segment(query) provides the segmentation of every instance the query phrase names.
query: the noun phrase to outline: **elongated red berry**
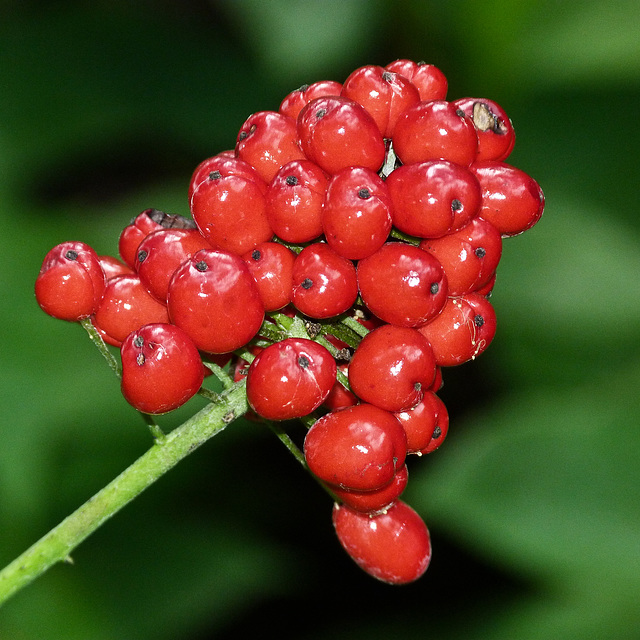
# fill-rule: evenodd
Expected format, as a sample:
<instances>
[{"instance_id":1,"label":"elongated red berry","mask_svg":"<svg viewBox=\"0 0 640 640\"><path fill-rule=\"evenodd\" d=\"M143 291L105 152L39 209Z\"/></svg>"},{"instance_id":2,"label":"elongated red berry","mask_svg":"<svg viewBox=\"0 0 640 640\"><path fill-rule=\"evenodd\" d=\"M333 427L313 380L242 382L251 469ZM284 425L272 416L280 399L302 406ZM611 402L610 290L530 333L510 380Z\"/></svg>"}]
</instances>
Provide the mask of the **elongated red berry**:
<instances>
[{"instance_id":1,"label":"elongated red berry","mask_svg":"<svg viewBox=\"0 0 640 640\"><path fill-rule=\"evenodd\" d=\"M167 303L170 320L188 334L201 351L218 354L231 352L247 344L258 333L264 318L264 307L255 281L243 259L239 256L227 251L206 249L197 252L176 270L170 283Z\"/></svg>"},{"instance_id":2,"label":"elongated red berry","mask_svg":"<svg viewBox=\"0 0 640 640\"><path fill-rule=\"evenodd\" d=\"M387 583L400 585L413 582L424 574L429 565L431 557L431 544L429 532L421 517L403 501L398 500L385 512L372 517L343 505L334 504L333 515L333 522L338 539L343 547L358 566L375 578Z\"/></svg>"},{"instance_id":3,"label":"elongated red berry","mask_svg":"<svg viewBox=\"0 0 640 640\"><path fill-rule=\"evenodd\" d=\"M386 69L402 75L411 81L414 86L418 89L421 101L445 100L448 89L448 82L444 73L435 65L424 62L415 62L411 60L403 59L398 59L386 65Z\"/></svg>"},{"instance_id":4,"label":"elongated red berry","mask_svg":"<svg viewBox=\"0 0 640 640\"><path fill-rule=\"evenodd\" d=\"M354 101L344 97L330 96L311 100L298 115L297 128L300 145L307 158L319 166L331 176L347 166L361 166L377 172L383 164L386 151L384 140L374 119L361 105Z\"/></svg>"},{"instance_id":5,"label":"elongated red berry","mask_svg":"<svg viewBox=\"0 0 640 640\"><path fill-rule=\"evenodd\" d=\"M305 437L304 452L309 469L322 480L345 489L368 491L377 490L391 482L397 471L404 465L406 454L406 436L397 418L391 413L367 403L357 405L328 413L315 422Z\"/></svg>"},{"instance_id":6,"label":"elongated red berry","mask_svg":"<svg viewBox=\"0 0 640 640\"><path fill-rule=\"evenodd\" d=\"M334 359L326 348L311 340L300 338L289 338L270 345L261 351L250 365L247 376L247 399L254 412L265 419L281 421L306 416L320 406L327 397L336 380L336 364Z\"/></svg>"},{"instance_id":7,"label":"elongated red berry","mask_svg":"<svg viewBox=\"0 0 640 640\"><path fill-rule=\"evenodd\" d=\"M65 242L54 247L46 254L35 282L35 296L40 307L50 316L72 322L86 318L93 314L103 295L106 284L106 278L97 254L93 248L82 242Z\"/></svg>"},{"instance_id":8,"label":"elongated red berry","mask_svg":"<svg viewBox=\"0 0 640 640\"><path fill-rule=\"evenodd\" d=\"M131 333L121 345L122 371L121 389L126 400L139 411L151 414L160 414L174 410L190 399L199 390L204 378L204 368L198 350L187 334L179 328L171 324L162 323L146 325Z\"/></svg>"},{"instance_id":9,"label":"elongated red berry","mask_svg":"<svg viewBox=\"0 0 640 640\"><path fill-rule=\"evenodd\" d=\"M329 80L317 81L308 85L303 85L290 93L283 99L278 112L296 119L302 109L311 101L319 97L334 96L339 96L342 88L342 84L336 81Z\"/></svg>"}]
</instances>

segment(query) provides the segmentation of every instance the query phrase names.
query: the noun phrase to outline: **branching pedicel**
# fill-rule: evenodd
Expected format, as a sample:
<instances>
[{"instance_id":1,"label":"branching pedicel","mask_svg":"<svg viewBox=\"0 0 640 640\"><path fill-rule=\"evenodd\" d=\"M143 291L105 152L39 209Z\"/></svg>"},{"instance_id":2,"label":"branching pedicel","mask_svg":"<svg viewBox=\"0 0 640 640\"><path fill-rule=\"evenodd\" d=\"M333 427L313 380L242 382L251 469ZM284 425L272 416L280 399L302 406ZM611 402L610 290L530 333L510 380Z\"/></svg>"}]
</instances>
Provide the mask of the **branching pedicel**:
<instances>
[{"instance_id":1,"label":"branching pedicel","mask_svg":"<svg viewBox=\"0 0 640 640\"><path fill-rule=\"evenodd\" d=\"M50 316L82 323L94 336L120 378L125 399L148 418L156 442L150 452L128 470L118 484L126 496L108 489L89 502L103 501L101 518L89 517L86 505L69 518L76 533L52 551L51 534L0 574L1 600L65 555L105 519L149 484L126 481L146 465L152 465L151 482L204 440L246 413L268 424L298 460L323 485L334 502L333 521L340 544L371 576L395 585L414 581L424 573L432 556L429 534L423 519L399 498L408 482L407 457L429 455L441 445L450 426L446 408L438 395L445 368L473 360L490 345L497 320L490 299L504 239L530 229L541 217L545 200L537 181L505 162L515 143L514 129L504 110L492 100L471 98L447 101L447 78L435 66L400 59L384 67L370 65L357 69L344 82L322 81L291 92L277 110L254 113L240 129L234 149L207 158L194 170L188 189L191 219L146 209L123 230L119 240L120 260L100 256L81 241L58 245L46 256L35 286L37 302ZM209 407L165 437L151 417L183 405L197 392L211 400ZM302 452L287 436L287 420L300 419L309 427ZM224 390L215 394L205 386L209 374L218 378ZM110 347L120 347L120 363L111 355Z\"/></svg>"}]
</instances>

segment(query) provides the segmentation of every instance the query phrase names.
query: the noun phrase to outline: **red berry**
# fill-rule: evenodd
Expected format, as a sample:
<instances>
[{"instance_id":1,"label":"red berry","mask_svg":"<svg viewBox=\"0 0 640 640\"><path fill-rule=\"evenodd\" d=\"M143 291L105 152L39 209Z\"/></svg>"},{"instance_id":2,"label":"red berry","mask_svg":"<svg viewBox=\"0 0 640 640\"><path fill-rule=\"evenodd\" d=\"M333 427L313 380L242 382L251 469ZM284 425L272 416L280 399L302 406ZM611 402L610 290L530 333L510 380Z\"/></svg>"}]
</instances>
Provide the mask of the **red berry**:
<instances>
[{"instance_id":1,"label":"red berry","mask_svg":"<svg viewBox=\"0 0 640 640\"><path fill-rule=\"evenodd\" d=\"M384 140L374 119L360 104L343 97L330 96L316 99L307 104L298 116L297 127L300 145L307 158L314 162L331 175L348 166L361 166L377 172L383 164L386 152Z\"/></svg>"},{"instance_id":2,"label":"red berry","mask_svg":"<svg viewBox=\"0 0 640 640\"><path fill-rule=\"evenodd\" d=\"M440 160L434 161L422 162L400 166L389 175L386 182L393 205L393 223L401 232L421 238L436 238L466 226L479 211L482 199L480 185L473 173L469 169L452 162Z\"/></svg>"},{"instance_id":3,"label":"red berry","mask_svg":"<svg viewBox=\"0 0 640 640\"><path fill-rule=\"evenodd\" d=\"M420 102L420 95L417 88L405 77L380 66L372 65L366 65L352 72L344 82L341 95L357 102L363 106L373 118L384 138L391 138L398 118L407 108Z\"/></svg>"},{"instance_id":4,"label":"red berry","mask_svg":"<svg viewBox=\"0 0 640 640\"><path fill-rule=\"evenodd\" d=\"M322 235L322 211L324 198L328 183L328 178L322 169L309 160L297 160L283 166L274 177L268 188L266 196L266 214L270 225L276 235L286 242L298 244L313 240Z\"/></svg>"},{"instance_id":5,"label":"red berry","mask_svg":"<svg viewBox=\"0 0 640 640\"><path fill-rule=\"evenodd\" d=\"M353 305L357 298L358 290L356 271L352 262L339 255L325 243L315 243L304 248L294 262L293 273L292 303L302 313L312 318L321 319L333 317L345 312Z\"/></svg>"},{"instance_id":6,"label":"red berry","mask_svg":"<svg viewBox=\"0 0 640 640\"><path fill-rule=\"evenodd\" d=\"M408 481L408 469L405 463L396 473L393 479L390 483L379 489L372 491L364 491L348 490L333 486L327 485L334 495L344 505L356 511L365 513L372 515L388 510L395 501L400 497L407 485Z\"/></svg>"},{"instance_id":7,"label":"red berry","mask_svg":"<svg viewBox=\"0 0 640 640\"><path fill-rule=\"evenodd\" d=\"M407 453L422 454L428 453L436 449L444 439L448 430L449 419L448 412L444 403L433 391L426 391L418 404L406 410L394 413L404 428L407 438Z\"/></svg>"},{"instance_id":8,"label":"red berry","mask_svg":"<svg viewBox=\"0 0 640 640\"><path fill-rule=\"evenodd\" d=\"M454 101L455 105L471 117L475 125L478 138L478 153L475 161L493 160L500 161L505 160L511 152L515 144L515 132L511 121L503 108L492 100L472 98L463 98Z\"/></svg>"},{"instance_id":9,"label":"red berry","mask_svg":"<svg viewBox=\"0 0 640 640\"><path fill-rule=\"evenodd\" d=\"M191 177L188 190L189 203L191 203L194 194L202 183L215 178L217 172L223 177L234 175L243 177L249 181L254 182L263 192L266 191L266 184L254 167L247 162L236 157L235 151L225 151L208 158L198 164ZM213 178L211 174L215 174Z\"/></svg>"},{"instance_id":10,"label":"red berry","mask_svg":"<svg viewBox=\"0 0 640 640\"><path fill-rule=\"evenodd\" d=\"M455 366L476 358L480 354L485 351L493 339L496 329L496 314L491 304L485 296L473 292L460 297L449 298L440 315L418 329L431 343L437 365L442 366Z\"/></svg>"},{"instance_id":11,"label":"red berry","mask_svg":"<svg viewBox=\"0 0 640 640\"><path fill-rule=\"evenodd\" d=\"M329 80L315 82L309 85L304 85L288 94L282 102L279 109L280 113L296 119L300 112L308 102L320 97L331 96L339 96L342 89L342 84L338 82Z\"/></svg>"},{"instance_id":12,"label":"red berry","mask_svg":"<svg viewBox=\"0 0 640 640\"><path fill-rule=\"evenodd\" d=\"M264 348L253 361L248 371L247 380L247 400L255 413L264 418L271 420L286 420L308 415L322 404L327 397L336 380L336 364L334 359L326 348L311 340L299 338L288 338Z\"/></svg>"},{"instance_id":13,"label":"red berry","mask_svg":"<svg viewBox=\"0 0 640 640\"><path fill-rule=\"evenodd\" d=\"M93 248L82 242L70 242L58 244L46 254L35 282L35 296L40 307L50 316L67 321L78 321L92 315L101 300L106 284L106 279L98 257Z\"/></svg>"},{"instance_id":14,"label":"red berry","mask_svg":"<svg viewBox=\"0 0 640 640\"><path fill-rule=\"evenodd\" d=\"M112 278L121 275L129 275L134 273L134 270L123 262L112 256L104 255L99 255L98 258L107 282Z\"/></svg>"},{"instance_id":15,"label":"red berry","mask_svg":"<svg viewBox=\"0 0 640 640\"><path fill-rule=\"evenodd\" d=\"M506 163L488 161L475 163L470 168L477 178L480 184L482 192L482 202L478 216L493 224L503 236L513 236L521 233L529 229L537 223L542 215L544 207L544 195L538 183L531 177L523 171Z\"/></svg>"},{"instance_id":16,"label":"red berry","mask_svg":"<svg viewBox=\"0 0 640 640\"><path fill-rule=\"evenodd\" d=\"M159 414L171 411L182 405L198 392L204 378L204 368L198 350L186 333L176 326L169 324L149 324L130 334L121 345L122 371L121 389L126 400L139 411L151 414Z\"/></svg>"},{"instance_id":17,"label":"red berry","mask_svg":"<svg viewBox=\"0 0 640 640\"><path fill-rule=\"evenodd\" d=\"M429 342L415 329L390 325L382 325L366 335L356 349L349 363L349 381L352 391L364 401L389 411L396 412L411 408L418 403L435 378L435 359Z\"/></svg>"},{"instance_id":18,"label":"red berry","mask_svg":"<svg viewBox=\"0 0 640 640\"><path fill-rule=\"evenodd\" d=\"M350 556L362 569L375 578L390 584L404 584L412 582L422 576L428 567L431 557L431 545L429 532L422 518L404 502L399 500L385 512L372 517L343 505L335 504L333 510L333 522L337 536L342 546Z\"/></svg>"},{"instance_id":19,"label":"red berry","mask_svg":"<svg viewBox=\"0 0 640 640\"><path fill-rule=\"evenodd\" d=\"M408 164L439 159L447 160L465 166L470 165L476 158L478 147L478 138L473 120L451 102L437 101L421 102L405 110L396 123L393 138L393 146L396 154L403 164Z\"/></svg>"},{"instance_id":20,"label":"red berry","mask_svg":"<svg viewBox=\"0 0 640 640\"><path fill-rule=\"evenodd\" d=\"M185 331L200 350L210 353L228 353L245 345L254 337L261 327L264 316L264 309L258 288L244 260L233 253L220 250L201 250L184 262L175 272L170 283L167 304L171 321Z\"/></svg>"},{"instance_id":21,"label":"red berry","mask_svg":"<svg viewBox=\"0 0 640 640\"><path fill-rule=\"evenodd\" d=\"M439 238L421 241L420 247L435 256L444 268L447 275L449 296L459 296L484 287L493 277L500 260L502 251L502 238L500 232L489 222L480 218L474 218L469 224L459 230Z\"/></svg>"},{"instance_id":22,"label":"red berry","mask_svg":"<svg viewBox=\"0 0 640 640\"><path fill-rule=\"evenodd\" d=\"M224 165L209 173L208 177L196 187L190 200L191 212L198 228L210 244L240 255L260 244L271 239L273 234L266 215L266 184L257 172L251 170L250 165L238 159L232 160L224 157Z\"/></svg>"},{"instance_id":23,"label":"red berry","mask_svg":"<svg viewBox=\"0 0 640 640\"><path fill-rule=\"evenodd\" d=\"M399 59L387 65L386 69L402 75L411 81L414 86L418 89L421 101L445 100L448 88L448 82L444 73L434 65L423 62L416 62L404 59Z\"/></svg>"},{"instance_id":24,"label":"red berry","mask_svg":"<svg viewBox=\"0 0 640 640\"><path fill-rule=\"evenodd\" d=\"M240 129L235 147L237 156L254 167L266 183L269 183L280 168L287 163L304 157L297 140L296 120L290 117L277 112L267 111L261 111L250 116L243 124Z\"/></svg>"},{"instance_id":25,"label":"red berry","mask_svg":"<svg viewBox=\"0 0 640 640\"><path fill-rule=\"evenodd\" d=\"M385 322L403 327L417 327L431 320L442 310L447 298L447 278L443 268L435 257L416 246L398 242L388 242L376 252L358 263L357 275L360 294L364 303L371 312Z\"/></svg>"},{"instance_id":26,"label":"red berry","mask_svg":"<svg viewBox=\"0 0 640 640\"><path fill-rule=\"evenodd\" d=\"M333 411L355 405L359 402L358 398L337 379L323 404L323 407L330 411ZM348 365L344 363L337 366L338 368L343 374L348 375Z\"/></svg>"},{"instance_id":27,"label":"red berry","mask_svg":"<svg viewBox=\"0 0 640 640\"><path fill-rule=\"evenodd\" d=\"M147 324L169 323L169 319L166 305L160 302L148 292L137 274L129 274L116 276L108 280L103 297L92 319L94 326L101 331L101 335L105 341L114 346L120 346L127 336L132 332Z\"/></svg>"},{"instance_id":28,"label":"red berry","mask_svg":"<svg viewBox=\"0 0 640 640\"><path fill-rule=\"evenodd\" d=\"M151 294L162 303L166 303L169 283L174 272L185 260L198 251L205 248L212 248L211 244L203 237L197 229L167 228L162 228L149 234L139 245L135 264L135 268L143 284Z\"/></svg>"},{"instance_id":29,"label":"red berry","mask_svg":"<svg viewBox=\"0 0 640 640\"><path fill-rule=\"evenodd\" d=\"M293 281L293 264L297 255L283 245L273 242L266 242L258 245L252 250L242 256L256 282L265 311L273 311L281 309L289 304L290 300Z\"/></svg>"},{"instance_id":30,"label":"red berry","mask_svg":"<svg viewBox=\"0 0 640 640\"><path fill-rule=\"evenodd\" d=\"M392 226L392 202L385 182L373 171L360 167L347 167L334 175L329 183L322 211L322 223L326 241L333 250L340 255L351 260L358 260L364 258L378 250L386 241Z\"/></svg>"},{"instance_id":31,"label":"red berry","mask_svg":"<svg viewBox=\"0 0 640 640\"><path fill-rule=\"evenodd\" d=\"M305 437L304 452L309 469L324 482L346 489L366 491L373 491L390 483L398 470L404 465L406 454L406 436L402 427L393 414L370 404L363 403L326 414L313 424Z\"/></svg>"}]
</instances>

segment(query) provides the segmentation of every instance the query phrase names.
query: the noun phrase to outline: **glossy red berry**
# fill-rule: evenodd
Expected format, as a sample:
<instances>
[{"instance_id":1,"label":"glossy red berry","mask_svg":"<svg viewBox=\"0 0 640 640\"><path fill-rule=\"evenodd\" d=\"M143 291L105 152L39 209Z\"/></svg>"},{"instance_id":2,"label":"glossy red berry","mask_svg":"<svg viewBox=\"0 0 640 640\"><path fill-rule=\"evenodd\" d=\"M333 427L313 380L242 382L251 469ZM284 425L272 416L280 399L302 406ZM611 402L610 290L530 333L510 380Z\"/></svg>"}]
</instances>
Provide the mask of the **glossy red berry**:
<instances>
[{"instance_id":1,"label":"glossy red berry","mask_svg":"<svg viewBox=\"0 0 640 640\"><path fill-rule=\"evenodd\" d=\"M204 378L204 368L198 350L186 333L172 324L148 324L130 334L121 345L122 371L121 390L126 400L139 411L151 414L160 414L174 410L186 402L198 392Z\"/></svg>"},{"instance_id":2,"label":"glossy red berry","mask_svg":"<svg viewBox=\"0 0 640 640\"><path fill-rule=\"evenodd\" d=\"M404 233L421 238L435 238L443 236L464 226L478 213L482 200L480 185L477 179L469 169L449 161L437 160L400 166L389 175L386 182L393 205L393 224Z\"/></svg>"},{"instance_id":3,"label":"glossy red berry","mask_svg":"<svg viewBox=\"0 0 640 640\"><path fill-rule=\"evenodd\" d=\"M391 138L398 118L406 109L420 102L420 95L417 88L405 77L380 66L372 65L367 65L353 71L344 82L341 95L361 104L373 118L384 138Z\"/></svg>"},{"instance_id":4,"label":"glossy red berry","mask_svg":"<svg viewBox=\"0 0 640 640\"><path fill-rule=\"evenodd\" d=\"M359 403L359 399L337 379L322 406L329 411L333 411L355 405ZM337 368L344 374L348 376L348 365L345 363L340 363Z\"/></svg>"},{"instance_id":5,"label":"glossy red berry","mask_svg":"<svg viewBox=\"0 0 640 640\"><path fill-rule=\"evenodd\" d=\"M386 69L402 75L411 81L414 86L418 89L421 101L445 100L448 88L448 82L446 76L439 68L434 65L423 62L416 62L405 59L400 59L386 65Z\"/></svg>"},{"instance_id":6,"label":"glossy red berry","mask_svg":"<svg viewBox=\"0 0 640 640\"><path fill-rule=\"evenodd\" d=\"M330 180L322 210L322 225L327 243L338 254L351 260L359 260L370 255L380 248L386 241L392 226L392 203L386 183L373 171L360 167L347 167L334 175Z\"/></svg>"},{"instance_id":7,"label":"glossy red berry","mask_svg":"<svg viewBox=\"0 0 640 640\"><path fill-rule=\"evenodd\" d=\"M357 275L360 294L364 303L373 314L385 322L403 327L418 327L435 317L442 309L447 299L447 278L444 269L435 257L418 247L400 242L388 242L375 253L359 262L357 268Z\"/></svg>"},{"instance_id":8,"label":"glossy red berry","mask_svg":"<svg viewBox=\"0 0 640 640\"><path fill-rule=\"evenodd\" d=\"M300 112L309 102L317 98L329 96L339 96L342 89L342 84L338 82L329 80L315 82L309 85L303 85L299 88L289 93L283 100L278 112L296 119Z\"/></svg>"},{"instance_id":9,"label":"glossy red berry","mask_svg":"<svg viewBox=\"0 0 640 640\"><path fill-rule=\"evenodd\" d=\"M448 430L449 420L448 412L444 403L434 391L426 391L418 404L406 410L394 413L404 428L407 438L407 452L420 455L429 453L437 448L444 439Z\"/></svg>"},{"instance_id":10,"label":"glossy red berry","mask_svg":"<svg viewBox=\"0 0 640 640\"><path fill-rule=\"evenodd\" d=\"M269 183L280 168L291 161L305 158L298 144L296 123L295 119L278 112L268 111L261 111L250 116L242 125L238 135L235 149L238 157L253 166L265 182Z\"/></svg>"},{"instance_id":11,"label":"glossy red berry","mask_svg":"<svg viewBox=\"0 0 640 640\"><path fill-rule=\"evenodd\" d=\"M93 314L101 299L106 285L106 278L98 257L94 249L85 243L69 241L57 245L46 254L35 282L35 294L37 302L44 312L55 318L73 322L86 318Z\"/></svg>"},{"instance_id":12,"label":"glossy red berry","mask_svg":"<svg viewBox=\"0 0 640 640\"><path fill-rule=\"evenodd\" d=\"M322 221L323 203L328 184L328 177L320 167L308 160L297 160L283 166L274 177L268 188L266 195L266 214L270 225L276 235L286 242L297 244L305 243L316 239L323 234Z\"/></svg>"},{"instance_id":13,"label":"glossy red berry","mask_svg":"<svg viewBox=\"0 0 640 640\"><path fill-rule=\"evenodd\" d=\"M334 359L326 348L311 340L299 338L288 338L267 347L260 352L249 367L247 378L247 399L250 406L257 415L270 420L287 420L308 415L320 406L327 397L336 380L336 364Z\"/></svg>"},{"instance_id":14,"label":"glossy red berry","mask_svg":"<svg viewBox=\"0 0 640 640\"><path fill-rule=\"evenodd\" d=\"M333 522L338 539L351 558L368 574L384 582L397 585L411 583L423 575L428 567L431 559L431 545L429 531L421 517L403 501L398 500L385 512L372 517L343 505L335 504L333 510Z\"/></svg>"},{"instance_id":15,"label":"glossy red berry","mask_svg":"<svg viewBox=\"0 0 640 640\"><path fill-rule=\"evenodd\" d=\"M416 406L435 379L435 359L429 342L415 329L386 324L379 327L368 333L362 340L354 352L349 364L348 376L351 389L362 400L391 412L401 411Z\"/></svg>"},{"instance_id":16,"label":"glossy red berry","mask_svg":"<svg viewBox=\"0 0 640 640\"><path fill-rule=\"evenodd\" d=\"M393 414L370 404L363 403L326 414L313 424L305 437L304 452L309 469L324 482L346 489L365 491L373 491L390 483L398 470L404 465L406 454L406 436L402 427Z\"/></svg>"},{"instance_id":17,"label":"glossy red berry","mask_svg":"<svg viewBox=\"0 0 640 640\"><path fill-rule=\"evenodd\" d=\"M302 313L312 318L323 319L336 316L347 311L357 299L358 289L356 270L352 262L336 253L327 243L315 243L304 248L296 258L293 267L292 303Z\"/></svg>"},{"instance_id":18,"label":"glossy red berry","mask_svg":"<svg viewBox=\"0 0 640 640\"><path fill-rule=\"evenodd\" d=\"M394 502L399 498L407 486L408 480L408 469L405 463L396 473L393 479L390 483L379 489L372 491L364 491L348 490L333 486L327 485L336 498L344 505L356 511L374 515L389 509Z\"/></svg>"},{"instance_id":19,"label":"glossy red berry","mask_svg":"<svg viewBox=\"0 0 640 640\"><path fill-rule=\"evenodd\" d=\"M502 249L502 237L499 231L489 222L481 218L474 218L468 225L454 232L439 238L424 240L420 243L420 247L434 255L443 266L448 276L448 296L459 296L482 288L493 278L501 257Z\"/></svg>"},{"instance_id":20,"label":"glossy red berry","mask_svg":"<svg viewBox=\"0 0 640 640\"><path fill-rule=\"evenodd\" d=\"M266 215L266 184L257 172L249 169L248 164L238 159L233 160L226 158L224 166L209 173L208 177L196 186L190 201L191 212L198 228L211 245L240 255L252 249L258 244L270 240L273 234Z\"/></svg>"},{"instance_id":21,"label":"glossy red berry","mask_svg":"<svg viewBox=\"0 0 640 640\"><path fill-rule=\"evenodd\" d=\"M331 176L347 166L361 166L377 172L383 164L386 152L384 140L374 119L361 105L344 97L330 96L316 99L307 104L298 116L297 128L300 145L307 158L317 164Z\"/></svg>"},{"instance_id":22,"label":"glossy red berry","mask_svg":"<svg viewBox=\"0 0 640 640\"><path fill-rule=\"evenodd\" d=\"M257 285L244 260L233 253L220 250L201 250L187 260L175 271L170 284L167 302L170 320L188 334L200 350L211 353L228 353L245 345L254 337L261 327L264 316L264 308Z\"/></svg>"},{"instance_id":23,"label":"glossy red berry","mask_svg":"<svg viewBox=\"0 0 640 640\"><path fill-rule=\"evenodd\" d=\"M405 110L397 121L393 137L393 146L396 154L403 164L408 164L440 159L446 160L468 167L476 158L478 147L478 140L473 120L451 102L441 100L437 101L421 102Z\"/></svg>"},{"instance_id":24,"label":"glossy red berry","mask_svg":"<svg viewBox=\"0 0 640 640\"><path fill-rule=\"evenodd\" d=\"M509 156L515 144L515 132L510 119L502 107L492 100L473 98L462 98L452 102L472 118L478 137L478 150L476 161L492 160L503 161Z\"/></svg>"},{"instance_id":25,"label":"glossy red berry","mask_svg":"<svg viewBox=\"0 0 640 640\"><path fill-rule=\"evenodd\" d=\"M474 359L486 350L493 339L496 329L496 313L486 296L473 292L460 297L449 298L441 313L427 324L418 329L426 337L432 347L437 365L442 366L455 366Z\"/></svg>"},{"instance_id":26,"label":"glossy red berry","mask_svg":"<svg viewBox=\"0 0 640 640\"><path fill-rule=\"evenodd\" d=\"M113 277L121 275L129 275L134 273L133 269L120 260L112 256L104 255L99 255L98 258L107 282Z\"/></svg>"},{"instance_id":27,"label":"glossy red berry","mask_svg":"<svg viewBox=\"0 0 640 640\"><path fill-rule=\"evenodd\" d=\"M139 245L135 264L135 268L143 284L151 294L162 303L166 303L169 283L175 270L188 258L199 250L206 248L213 248L211 244L203 237L197 229L163 228L149 234Z\"/></svg>"},{"instance_id":28,"label":"glossy red berry","mask_svg":"<svg viewBox=\"0 0 640 640\"><path fill-rule=\"evenodd\" d=\"M506 163L487 161L475 163L471 166L471 170L476 176L480 184L482 192L482 201L479 213L480 217L492 223L504 237L517 235L529 229L537 223L542 215L544 207L544 195L538 183L526 173L520 169Z\"/></svg>"},{"instance_id":29,"label":"glossy red berry","mask_svg":"<svg viewBox=\"0 0 640 640\"><path fill-rule=\"evenodd\" d=\"M296 254L283 245L275 242L266 242L258 245L253 249L242 256L256 282L265 311L275 311L281 309L290 303L291 293L293 282L293 267Z\"/></svg>"},{"instance_id":30,"label":"glossy red berry","mask_svg":"<svg viewBox=\"0 0 640 640\"><path fill-rule=\"evenodd\" d=\"M160 302L148 292L137 274L129 274L116 276L108 280L103 297L93 316L92 321L106 342L114 346L120 346L127 336L132 332L147 324L169 323L169 319L166 305Z\"/></svg>"}]
</instances>

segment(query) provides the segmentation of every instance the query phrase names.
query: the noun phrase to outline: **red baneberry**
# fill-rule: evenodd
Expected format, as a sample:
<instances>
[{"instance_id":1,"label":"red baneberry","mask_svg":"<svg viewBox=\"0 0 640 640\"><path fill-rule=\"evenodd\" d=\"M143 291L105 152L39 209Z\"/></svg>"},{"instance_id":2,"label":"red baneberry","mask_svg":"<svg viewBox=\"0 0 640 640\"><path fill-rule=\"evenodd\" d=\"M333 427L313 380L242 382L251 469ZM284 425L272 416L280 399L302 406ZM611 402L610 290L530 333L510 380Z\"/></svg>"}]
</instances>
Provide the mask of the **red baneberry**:
<instances>
[{"instance_id":1,"label":"red baneberry","mask_svg":"<svg viewBox=\"0 0 640 640\"><path fill-rule=\"evenodd\" d=\"M406 327L418 327L436 316L442 309L447 299L447 278L444 269L435 257L418 247L400 242L388 242L372 255L360 261L357 267L357 275L360 294L364 303L373 314L385 322Z\"/></svg>"},{"instance_id":2,"label":"red baneberry","mask_svg":"<svg viewBox=\"0 0 640 640\"><path fill-rule=\"evenodd\" d=\"M254 412L261 417L271 420L287 420L308 415L324 402L336 381L336 362L327 349L321 345L311 340L299 338L289 338L273 344L260 351L249 368L247 376L247 399Z\"/></svg>"},{"instance_id":3,"label":"red baneberry","mask_svg":"<svg viewBox=\"0 0 640 640\"><path fill-rule=\"evenodd\" d=\"M414 86L418 89L421 101L445 100L448 88L448 82L446 76L439 68L434 65L423 62L416 62L405 59L398 59L388 64L385 68L390 71L400 74L410 80Z\"/></svg>"},{"instance_id":4,"label":"red baneberry","mask_svg":"<svg viewBox=\"0 0 640 640\"><path fill-rule=\"evenodd\" d=\"M289 93L283 100L280 105L279 112L292 118L297 119L300 112L309 102L317 98L329 96L339 96L342 89L342 84L338 82L329 80L315 82L309 85L303 85L299 88Z\"/></svg>"},{"instance_id":5,"label":"red baneberry","mask_svg":"<svg viewBox=\"0 0 640 640\"><path fill-rule=\"evenodd\" d=\"M407 438L407 453L420 454L425 454L435 450L443 440L448 430L449 419L448 412L444 403L434 391L426 391L419 403L409 409L394 413L404 428Z\"/></svg>"},{"instance_id":6,"label":"red baneberry","mask_svg":"<svg viewBox=\"0 0 640 640\"><path fill-rule=\"evenodd\" d=\"M431 557L431 544L429 532L421 517L403 501L398 500L386 511L373 517L344 505L335 504L333 511L333 522L338 539L351 558L368 574L384 582L392 584L404 584L412 582L422 576L428 567Z\"/></svg>"},{"instance_id":7,"label":"red baneberry","mask_svg":"<svg viewBox=\"0 0 640 640\"><path fill-rule=\"evenodd\" d=\"M170 320L188 334L200 350L210 353L228 353L245 345L254 337L261 327L264 316L264 308L257 285L244 260L239 256L227 251L206 249L197 252L176 270L170 283L167 303Z\"/></svg>"},{"instance_id":8,"label":"red baneberry","mask_svg":"<svg viewBox=\"0 0 640 640\"><path fill-rule=\"evenodd\" d=\"M46 254L35 282L35 296L40 307L49 315L55 318L74 322L92 316L103 295L106 284L106 278L98 257L94 249L85 243L69 241L57 245Z\"/></svg>"},{"instance_id":9,"label":"red baneberry","mask_svg":"<svg viewBox=\"0 0 640 640\"><path fill-rule=\"evenodd\" d=\"M139 411L151 414L160 414L174 410L186 402L199 391L204 378L204 368L198 351L193 342L185 332L175 325L163 323L159 324L148 324L133 332L123 341L121 348L122 370L121 390L126 400Z\"/></svg>"}]
</instances>

